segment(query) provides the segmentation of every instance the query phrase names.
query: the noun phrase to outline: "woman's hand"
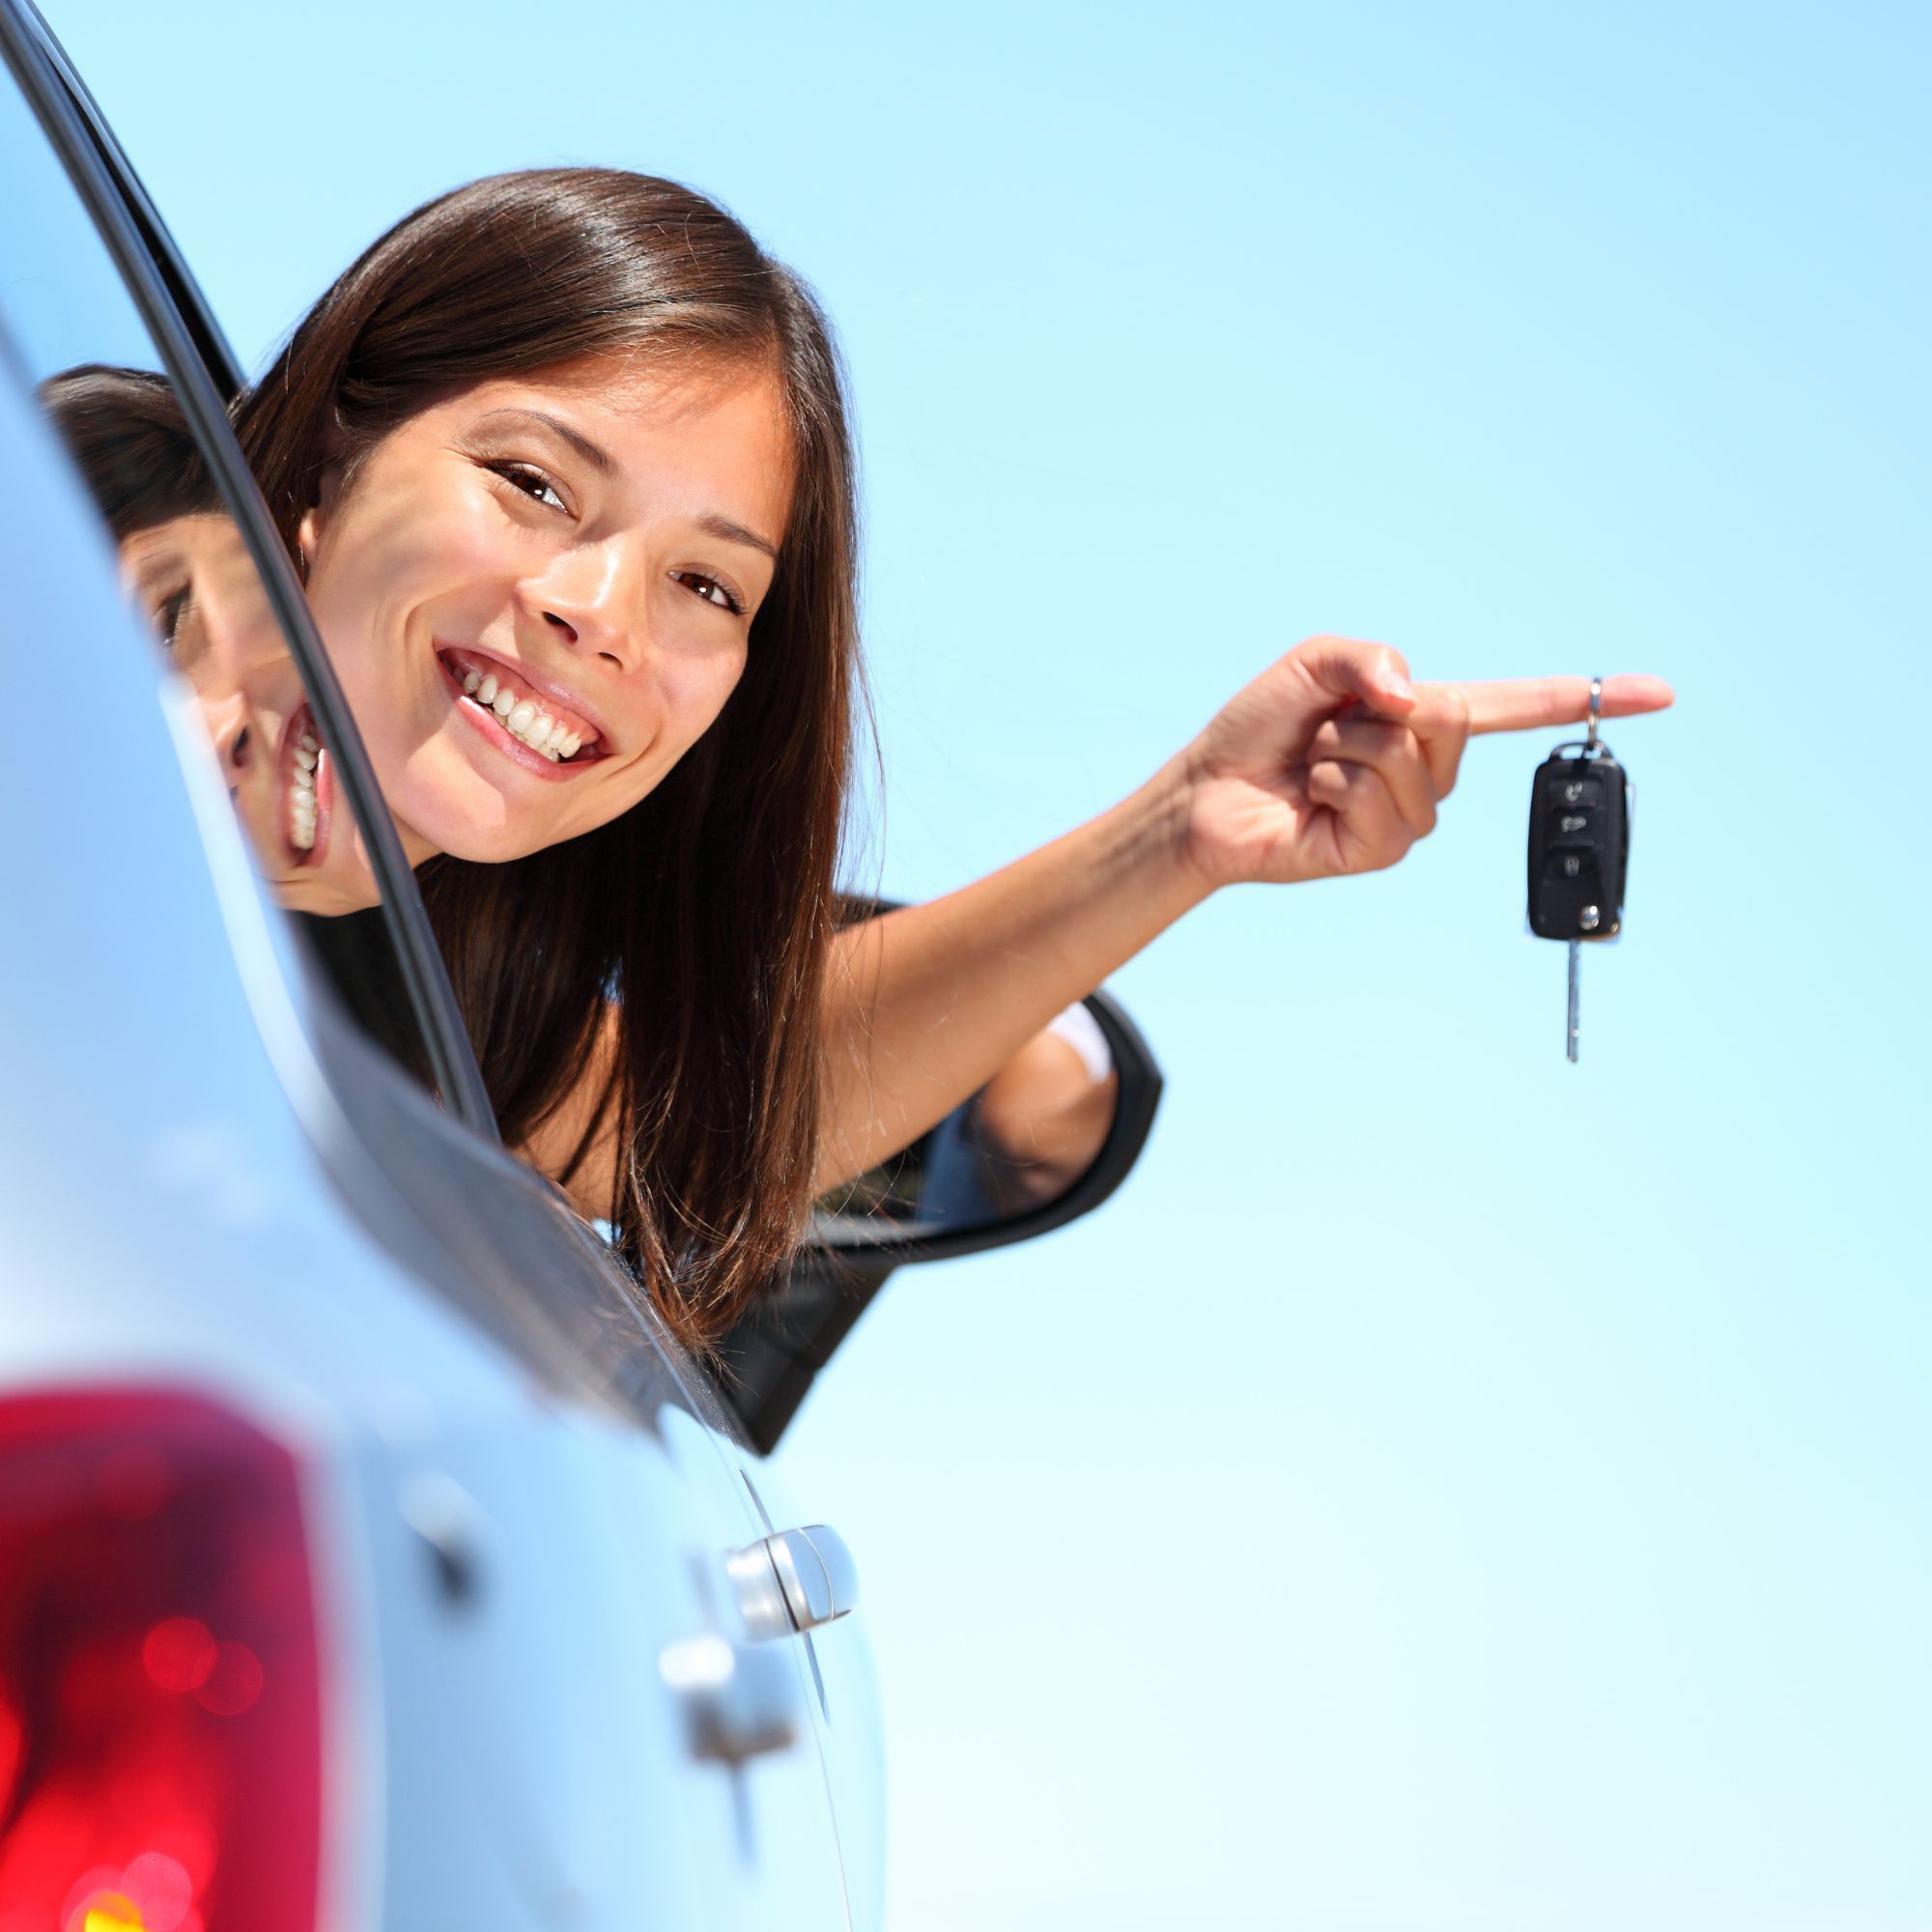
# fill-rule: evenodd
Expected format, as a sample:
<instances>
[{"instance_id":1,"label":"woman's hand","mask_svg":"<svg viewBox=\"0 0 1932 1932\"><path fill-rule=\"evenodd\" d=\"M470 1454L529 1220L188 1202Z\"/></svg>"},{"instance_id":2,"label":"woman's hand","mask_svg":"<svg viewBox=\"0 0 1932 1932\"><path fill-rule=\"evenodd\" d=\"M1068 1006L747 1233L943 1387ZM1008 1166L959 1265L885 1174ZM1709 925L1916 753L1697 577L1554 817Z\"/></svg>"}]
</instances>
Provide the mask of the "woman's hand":
<instances>
[{"instance_id":1,"label":"woman's hand","mask_svg":"<svg viewBox=\"0 0 1932 1932\"><path fill-rule=\"evenodd\" d=\"M1548 728L1586 717L1590 682L1580 677L1468 684L1410 684L1403 659L1384 645L1321 637L1300 644L1235 696L1188 747L1127 800L1023 859L944 899L888 914L838 935L827 981L826 1079L818 1184L822 1191L862 1172L913 1139L983 1084L1054 1016L1221 886L1247 881L1293 882L1390 867L1433 828L1471 732ZM1669 687L1654 677L1606 678L1601 701L1605 718L1659 709L1673 701Z\"/></svg>"},{"instance_id":2,"label":"woman's hand","mask_svg":"<svg viewBox=\"0 0 1932 1932\"><path fill-rule=\"evenodd\" d=\"M1283 883L1370 871L1393 865L1435 827L1437 806L1452 788L1470 733L1550 727L1587 716L1589 680L1562 678L1463 684L1411 684L1403 658L1387 646L1325 636L1301 643L1235 696L1172 768L1182 788L1182 858L1204 891L1245 881ZM1605 678L1600 706L1605 719L1661 709L1672 702L1670 687L1651 676Z\"/></svg>"}]
</instances>

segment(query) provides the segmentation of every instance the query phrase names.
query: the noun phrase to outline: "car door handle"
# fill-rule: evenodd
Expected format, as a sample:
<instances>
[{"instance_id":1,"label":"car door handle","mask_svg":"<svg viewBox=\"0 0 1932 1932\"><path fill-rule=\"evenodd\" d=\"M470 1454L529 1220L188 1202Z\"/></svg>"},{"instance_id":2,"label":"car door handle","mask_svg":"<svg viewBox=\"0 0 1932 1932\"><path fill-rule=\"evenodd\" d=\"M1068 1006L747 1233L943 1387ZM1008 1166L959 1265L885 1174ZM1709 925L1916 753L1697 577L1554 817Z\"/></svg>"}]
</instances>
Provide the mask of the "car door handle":
<instances>
[{"instance_id":1,"label":"car door handle","mask_svg":"<svg viewBox=\"0 0 1932 1932\"><path fill-rule=\"evenodd\" d=\"M859 1601L856 1567L844 1541L827 1525L817 1524L776 1533L732 1553L725 1561L748 1634L755 1642L785 1637L816 1628L850 1612Z\"/></svg>"},{"instance_id":2,"label":"car door handle","mask_svg":"<svg viewBox=\"0 0 1932 1932\"><path fill-rule=\"evenodd\" d=\"M721 1635L709 1634L673 1643L662 1652L659 1662L661 1680L681 1708L689 1751L697 1759L723 1763L733 1769L757 1756L787 1748L797 1740L797 1679L780 1655L735 1644Z\"/></svg>"}]
</instances>

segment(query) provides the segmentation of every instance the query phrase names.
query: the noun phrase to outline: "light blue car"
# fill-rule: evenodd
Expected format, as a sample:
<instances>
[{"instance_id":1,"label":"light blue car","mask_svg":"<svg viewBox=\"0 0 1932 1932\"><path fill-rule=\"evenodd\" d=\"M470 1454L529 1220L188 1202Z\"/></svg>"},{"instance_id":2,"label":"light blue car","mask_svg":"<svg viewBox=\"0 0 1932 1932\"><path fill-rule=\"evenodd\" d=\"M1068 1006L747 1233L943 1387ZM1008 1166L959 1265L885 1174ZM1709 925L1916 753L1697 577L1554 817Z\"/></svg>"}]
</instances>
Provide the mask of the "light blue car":
<instances>
[{"instance_id":1,"label":"light blue car","mask_svg":"<svg viewBox=\"0 0 1932 1932\"><path fill-rule=\"evenodd\" d=\"M896 1264L1027 1237L1096 1207L1132 1166L1160 1081L1131 1025L1101 996L1088 1006L1120 1081L1115 1124L1094 1167L1050 1203L1002 1207L978 1193L965 1111L912 1151L864 1211L825 1217L815 1252L731 1344L720 1378L681 1354L597 1235L549 1183L503 1151L420 904L294 582L224 421L237 368L158 218L43 23L18 0L0 0L9 79L0 88L0 571L11 666L0 817L13 856L0 923L7 1259L0 1275L0 1932L412 1932L877 1926L883 1876L883 1771L851 1551L769 1490L760 1461L871 1293ZM48 378L92 363L163 373L305 684L385 896L381 924L440 1099L402 1073L358 1029L311 941L267 890L212 756L202 707L129 606L111 531L36 396Z\"/></svg>"}]
</instances>

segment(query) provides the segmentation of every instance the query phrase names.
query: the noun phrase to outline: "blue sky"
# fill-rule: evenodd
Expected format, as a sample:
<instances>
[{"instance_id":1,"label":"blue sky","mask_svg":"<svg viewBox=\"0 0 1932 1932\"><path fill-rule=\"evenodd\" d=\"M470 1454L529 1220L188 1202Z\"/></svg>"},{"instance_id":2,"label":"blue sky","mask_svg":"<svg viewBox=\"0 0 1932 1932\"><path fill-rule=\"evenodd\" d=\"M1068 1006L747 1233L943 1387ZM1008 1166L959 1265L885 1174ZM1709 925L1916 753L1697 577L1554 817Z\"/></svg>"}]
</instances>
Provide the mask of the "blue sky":
<instances>
[{"instance_id":1,"label":"blue sky","mask_svg":"<svg viewBox=\"0 0 1932 1932\"><path fill-rule=\"evenodd\" d=\"M1925 1134L1924 517L1928 482L1927 15L1903 6L784 7L258 7L46 4L250 363L349 256L414 201L478 172L547 160L604 160L683 177L718 194L821 289L849 355L866 467L867 631L888 782L869 867L897 895L941 891L1048 837L1131 788L1271 655L1324 629L1395 642L1424 677L1654 669L1678 684L1677 711L1609 733L1639 787L1626 941L1584 959L1582 1064L1562 1061L1562 952L1523 934L1520 855L1529 775L1553 737L1478 743L1437 835L1388 876L1222 896L1119 976L1171 1082L1142 1170L1101 1215L1027 1249L900 1276L827 1378L780 1460L781 1480L848 1537L864 1573L894 1765L895 1923L917 1928L1751 1928L1872 1932L1932 1923L1928 1316L1919 1192Z\"/></svg>"}]
</instances>

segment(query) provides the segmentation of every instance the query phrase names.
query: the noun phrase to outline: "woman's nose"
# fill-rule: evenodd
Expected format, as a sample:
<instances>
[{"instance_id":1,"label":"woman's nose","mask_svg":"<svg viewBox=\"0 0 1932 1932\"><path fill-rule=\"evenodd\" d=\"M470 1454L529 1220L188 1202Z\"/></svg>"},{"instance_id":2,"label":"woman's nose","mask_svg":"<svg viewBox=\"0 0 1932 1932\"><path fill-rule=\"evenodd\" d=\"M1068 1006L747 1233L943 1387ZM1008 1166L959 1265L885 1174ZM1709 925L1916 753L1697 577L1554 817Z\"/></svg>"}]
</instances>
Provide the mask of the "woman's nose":
<instances>
[{"instance_id":1,"label":"woman's nose","mask_svg":"<svg viewBox=\"0 0 1932 1932\"><path fill-rule=\"evenodd\" d=\"M259 733L256 728L253 709L241 688L225 682L220 688L211 689L205 681L197 693L205 727L215 751L226 781L232 788L260 753Z\"/></svg>"},{"instance_id":2,"label":"woman's nose","mask_svg":"<svg viewBox=\"0 0 1932 1932\"><path fill-rule=\"evenodd\" d=\"M213 652L201 682L205 714L230 783L258 759L272 760L280 736L281 724L305 698L302 683L287 647L277 633L270 640L252 636L236 650Z\"/></svg>"},{"instance_id":3,"label":"woman's nose","mask_svg":"<svg viewBox=\"0 0 1932 1932\"><path fill-rule=\"evenodd\" d=\"M556 639L573 648L593 653L619 669L630 669L639 661L646 646L643 598L640 592L643 565L615 546L601 546L594 552L578 552L532 588L530 599Z\"/></svg>"}]
</instances>

